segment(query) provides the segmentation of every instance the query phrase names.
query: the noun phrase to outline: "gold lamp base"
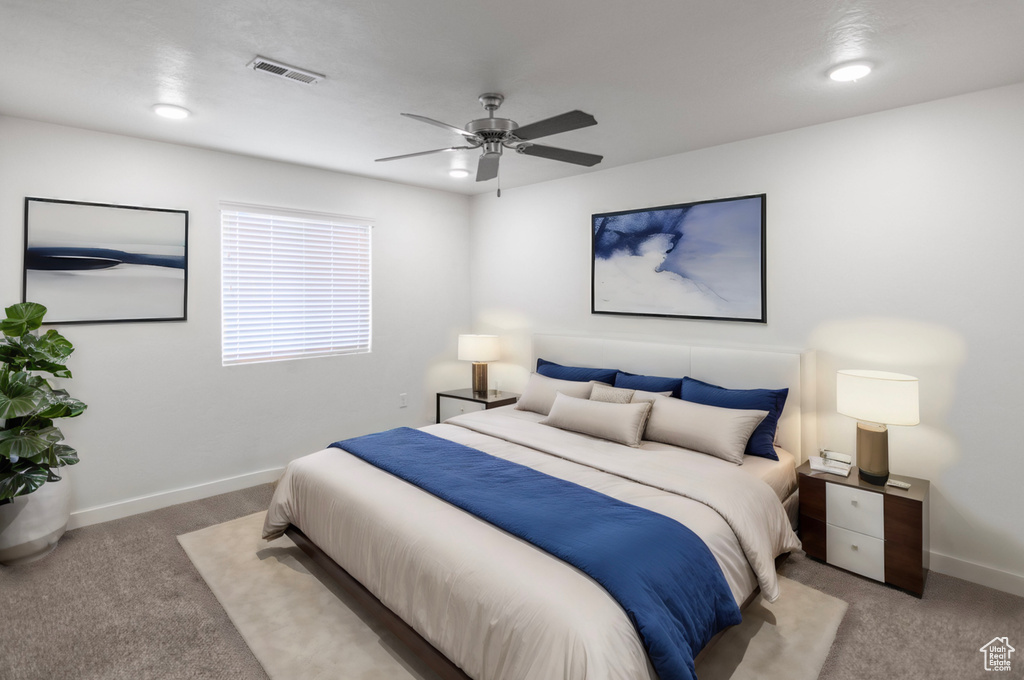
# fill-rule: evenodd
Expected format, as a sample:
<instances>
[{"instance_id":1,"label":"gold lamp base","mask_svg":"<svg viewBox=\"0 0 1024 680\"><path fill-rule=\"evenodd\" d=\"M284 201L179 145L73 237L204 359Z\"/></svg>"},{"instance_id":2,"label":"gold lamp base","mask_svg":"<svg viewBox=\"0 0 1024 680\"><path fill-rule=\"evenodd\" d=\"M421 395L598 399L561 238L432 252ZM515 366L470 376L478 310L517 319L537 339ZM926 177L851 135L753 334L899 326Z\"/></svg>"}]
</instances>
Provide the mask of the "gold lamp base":
<instances>
[{"instance_id":1,"label":"gold lamp base","mask_svg":"<svg viewBox=\"0 0 1024 680\"><path fill-rule=\"evenodd\" d=\"M857 423L857 460L860 479L873 485L885 485L889 476L888 459L888 434L886 425L861 422Z\"/></svg>"},{"instance_id":2,"label":"gold lamp base","mask_svg":"<svg viewBox=\"0 0 1024 680\"><path fill-rule=\"evenodd\" d=\"M487 363L481 362L473 362L472 367L472 388L474 393L479 394L486 394L488 390L488 384Z\"/></svg>"}]
</instances>

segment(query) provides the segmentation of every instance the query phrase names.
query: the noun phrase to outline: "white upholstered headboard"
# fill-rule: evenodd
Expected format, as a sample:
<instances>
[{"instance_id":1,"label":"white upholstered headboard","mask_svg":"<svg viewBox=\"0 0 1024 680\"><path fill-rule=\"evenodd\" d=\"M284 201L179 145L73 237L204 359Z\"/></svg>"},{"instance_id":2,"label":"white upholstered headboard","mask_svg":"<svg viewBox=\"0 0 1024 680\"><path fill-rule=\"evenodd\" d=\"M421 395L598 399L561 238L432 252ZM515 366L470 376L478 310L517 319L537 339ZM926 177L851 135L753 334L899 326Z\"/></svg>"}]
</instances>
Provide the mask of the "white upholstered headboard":
<instances>
[{"instance_id":1,"label":"white upholstered headboard","mask_svg":"<svg viewBox=\"0 0 1024 680\"><path fill-rule=\"evenodd\" d=\"M538 358L568 365L619 369L633 373L671 377L687 376L733 389L769 388L774 389L788 387L790 391L780 419L777 434L778 445L792 453L799 463L806 459L801 450L805 435L801 407L804 402L802 372L802 353L798 351L724 348L670 344L641 341L547 334L534 334L533 339L533 369Z\"/></svg>"}]
</instances>

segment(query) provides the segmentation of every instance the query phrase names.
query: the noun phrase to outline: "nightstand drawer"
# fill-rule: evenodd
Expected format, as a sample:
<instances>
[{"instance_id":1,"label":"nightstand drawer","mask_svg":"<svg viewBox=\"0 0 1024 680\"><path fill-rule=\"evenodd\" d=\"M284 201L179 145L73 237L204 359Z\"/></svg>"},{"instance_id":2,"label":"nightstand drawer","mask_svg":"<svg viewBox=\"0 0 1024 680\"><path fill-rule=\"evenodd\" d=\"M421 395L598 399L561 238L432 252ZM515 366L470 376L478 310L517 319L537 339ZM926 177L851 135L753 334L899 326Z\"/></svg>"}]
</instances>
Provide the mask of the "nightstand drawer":
<instances>
[{"instance_id":1,"label":"nightstand drawer","mask_svg":"<svg viewBox=\"0 0 1024 680\"><path fill-rule=\"evenodd\" d=\"M827 524L835 526L879 539L884 539L884 498L882 494L834 484L826 484L826 508Z\"/></svg>"},{"instance_id":2,"label":"nightstand drawer","mask_svg":"<svg viewBox=\"0 0 1024 680\"><path fill-rule=\"evenodd\" d=\"M826 528L827 554L829 563L848 570L879 581L885 581L884 560L885 545L883 540L850 531L830 524Z\"/></svg>"},{"instance_id":3,"label":"nightstand drawer","mask_svg":"<svg viewBox=\"0 0 1024 680\"><path fill-rule=\"evenodd\" d=\"M439 418L439 422L443 422L449 418L466 413L485 410L487 404L478 402L455 398L441 396L438 401Z\"/></svg>"}]
</instances>

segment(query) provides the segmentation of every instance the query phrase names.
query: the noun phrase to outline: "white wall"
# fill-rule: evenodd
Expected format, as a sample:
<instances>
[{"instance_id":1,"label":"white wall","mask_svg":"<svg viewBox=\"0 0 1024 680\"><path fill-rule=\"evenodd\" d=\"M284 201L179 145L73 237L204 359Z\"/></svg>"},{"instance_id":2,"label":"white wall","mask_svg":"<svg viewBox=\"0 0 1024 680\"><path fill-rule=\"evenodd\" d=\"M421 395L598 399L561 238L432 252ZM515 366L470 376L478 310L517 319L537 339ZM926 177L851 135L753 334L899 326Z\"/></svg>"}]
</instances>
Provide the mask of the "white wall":
<instances>
[{"instance_id":1,"label":"white wall","mask_svg":"<svg viewBox=\"0 0 1024 680\"><path fill-rule=\"evenodd\" d=\"M65 325L58 328L76 345L69 391L90 405L83 417L61 423L69 444L78 449L83 462L71 469L75 510L92 509L136 498L204 485L196 489L76 515L81 524L266 480L290 459L318 449L335 440L400 425L420 425L433 421L434 391L463 385L469 370L455 361L456 335L469 329L468 270L468 201L467 197L280 163L16 119L0 118L0 303L5 306L21 300L24 196L182 209L189 210L188 322ZM223 200L373 218L373 351L369 354L241 366L220 366L220 275L219 202ZM409 408L399 409L399 393L409 394Z\"/></svg>"},{"instance_id":2,"label":"white wall","mask_svg":"<svg viewBox=\"0 0 1024 680\"><path fill-rule=\"evenodd\" d=\"M933 568L1024 594L1023 455L1017 430L1024 365L1021 355L1024 326L1019 297L1024 287L1024 205L1024 85L1017 85L617 168L475 198L472 207L473 307L477 331L502 334L510 363L491 370L504 389L520 388L529 358L529 334L539 331L618 336L703 344L749 345L816 350L819 446L854 452L855 421L835 414L834 377L837 368L874 368L914 374L921 378L921 425L890 428L890 470L931 480L931 543ZM590 315L590 214L763 192L767 194L768 324Z\"/></svg>"}]
</instances>

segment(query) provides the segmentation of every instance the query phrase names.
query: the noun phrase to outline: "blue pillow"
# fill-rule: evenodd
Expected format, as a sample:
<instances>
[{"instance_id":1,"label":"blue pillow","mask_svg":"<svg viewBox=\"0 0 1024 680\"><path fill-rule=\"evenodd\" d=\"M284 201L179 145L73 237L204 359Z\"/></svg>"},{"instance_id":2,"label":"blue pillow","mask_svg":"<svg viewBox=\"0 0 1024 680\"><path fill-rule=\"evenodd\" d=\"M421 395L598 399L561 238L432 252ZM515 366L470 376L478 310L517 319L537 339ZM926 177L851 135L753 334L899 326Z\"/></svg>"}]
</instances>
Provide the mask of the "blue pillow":
<instances>
[{"instance_id":1,"label":"blue pillow","mask_svg":"<svg viewBox=\"0 0 1024 680\"><path fill-rule=\"evenodd\" d=\"M682 382L681 399L702 404L726 408L763 410L769 413L753 432L748 440L745 454L779 460L773 446L779 418L788 396L788 388L775 390L765 389L748 389L744 390L728 389L687 377Z\"/></svg>"},{"instance_id":2,"label":"blue pillow","mask_svg":"<svg viewBox=\"0 0 1024 680\"><path fill-rule=\"evenodd\" d=\"M674 378L638 375L622 372L618 372L615 377L614 386L618 388L641 390L651 392L671 392L672 397L680 398L683 379L679 378Z\"/></svg>"},{"instance_id":3,"label":"blue pillow","mask_svg":"<svg viewBox=\"0 0 1024 680\"><path fill-rule=\"evenodd\" d=\"M602 369L565 366L538 358L537 363L537 373L553 379L587 382L594 380L612 385L617 373L617 369Z\"/></svg>"}]
</instances>

